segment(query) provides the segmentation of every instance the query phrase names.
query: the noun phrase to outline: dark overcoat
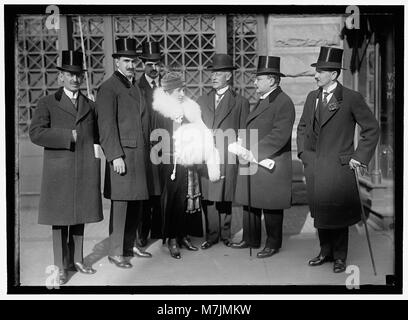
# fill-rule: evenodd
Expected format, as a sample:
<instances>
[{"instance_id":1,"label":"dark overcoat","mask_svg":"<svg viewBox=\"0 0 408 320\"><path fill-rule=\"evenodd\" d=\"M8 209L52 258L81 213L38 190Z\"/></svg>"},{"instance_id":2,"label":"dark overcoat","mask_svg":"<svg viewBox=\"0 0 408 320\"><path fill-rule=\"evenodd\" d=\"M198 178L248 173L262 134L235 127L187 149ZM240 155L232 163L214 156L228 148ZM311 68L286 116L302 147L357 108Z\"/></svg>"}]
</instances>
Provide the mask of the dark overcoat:
<instances>
[{"instance_id":1,"label":"dark overcoat","mask_svg":"<svg viewBox=\"0 0 408 320\"><path fill-rule=\"evenodd\" d=\"M278 86L267 98L263 99L257 107L249 113L246 123L246 134L245 145L247 149L251 150L258 162L268 158L274 160L275 164L274 168L270 170L258 165L251 165L251 171L256 169L255 174L249 175L245 175L239 172L238 176L235 200L238 204L248 205L248 178L250 185L251 207L265 209L282 209L289 208L291 203L292 162L291 153L291 139L293 126L295 118L295 113L294 104L287 94L286 95ZM249 136L251 130L257 130L258 135L257 140ZM240 170L248 167L244 164L240 164Z\"/></svg>"},{"instance_id":2,"label":"dark overcoat","mask_svg":"<svg viewBox=\"0 0 408 320\"><path fill-rule=\"evenodd\" d=\"M221 159L220 174L225 177L216 182L209 181L208 176L204 174L201 177L202 191L204 200L217 201L233 201L236 184L238 161L235 156L228 152L228 144L236 141L238 129L245 128L246 119L249 113L249 103L247 99L236 93L230 88L225 94L216 109L215 106L215 91L211 90L210 92L199 97L197 101L201 109L203 121L208 128L213 130L216 135L215 142L217 148L220 154ZM218 139L216 131L226 133L227 129L230 134L226 134L224 138ZM227 160L230 156L230 161Z\"/></svg>"},{"instance_id":3,"label":"dark overcoat","mask_svg":"<svg viewBox=\"0 0 408 320\"><path fill-rule=\"evenodd\" d=\"M304 165L308 200L315 227L325 229L340 228L352 225L360 221L361 214L357 186L353 172L349 167L349 162L351 158L367 165L373 155L379 136L379 128L376 120L360 93L343 87L339 82L322 116L320 123L320 131L317 137L313 134L313 125L315 109L320 90L311 91L306 100L303 112L297 130L297 138L298 154ZM361 127L361 138L355 151L353 143L356 123Z\"/></svg>"},{"instance_id":4,"label":"dark overcoat","mask_svg":"<svg viewBox=\"0 0 408 320\"><path fill-rule=\"evenodd\" d=\"M151 179L148 179L149 148L149 115L146 107L144 98L138 86L130 83L120 72L115 71L113 75L108 79L99 87L96 99L100 140L107 162L105 174L104 196L112 200L121 200L125 201L140 200L147 200L149 197L149 192L153 187ZM114 172L112 161L120 156L124 159L126 170L125 174L120 175Z\"/></svg>"},{"instance_id":5,"label":"dark overcoat","mask_svg":"<svg viewBox=\"0 0 408 320\"><path fill-rule=\"evenodd\" d=\"M147 110L149 114L149 134L158 126L155 122L154 112L152 108L153 94L153 90L146 79L145 74L142 74L138 82L138 85L145 99L146 105ZM148 175L148 179L151 180L153 188L150 188L151 193L150 195L161 195L161 187L159 174L160 170L160 166L152 163L149 160L148 164L149 170ZM151 142L149 152L154 145ZM160 78L157 84L159 86L160 84Z\"/></svg>"},{"instance_id":6,"label":"dark overcoat","mask_svg":"<svg viewBox=\"0 0 408 320\"><path fill-rule=\"evenodd\" d=\"M64 92L62 87L55 94L46 96L40 99L31 123L29 133L32 142L44 148L43 168L40 201L39 206L39 223L47 225L72 225L102 221L103 220L100 181L100 159L95 158L94 143L98 143L97 121L95 111L95 104L83 95L79 93L77 105L78 111ZM77 142L73 140L72 130L77 130Z\"/></svg>"}]
</instances>

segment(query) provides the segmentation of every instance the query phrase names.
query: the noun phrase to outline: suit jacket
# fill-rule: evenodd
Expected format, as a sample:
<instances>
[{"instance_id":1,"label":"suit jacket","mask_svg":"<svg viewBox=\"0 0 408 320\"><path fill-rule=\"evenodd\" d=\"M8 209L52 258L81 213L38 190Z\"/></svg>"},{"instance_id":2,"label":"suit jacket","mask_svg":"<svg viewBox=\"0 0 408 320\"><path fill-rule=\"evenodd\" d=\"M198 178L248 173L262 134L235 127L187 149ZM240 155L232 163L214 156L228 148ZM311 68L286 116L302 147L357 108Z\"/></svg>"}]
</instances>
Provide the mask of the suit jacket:
<instances>
[{"instance_id":1,"label":"suit jacket","mask_svg":"<svg viewBox=\"0 0 408 320\"><path fill-rule=\"evenodd\" d=\"M274 169L270 170L252 163L250 170L256 173L249 175L244 174L242 170L248 170L247 164L240 164L237 186L236 190L235 201L243 205L248 205L248 183L249 185L251 200L250 206L263 209L282 209L289 208L291 203L292 162L291 155L291 140L292 130L295 118L295 111L293 103L289 96L282 91L278 86L268 97L261 101L259 105L249 113L246 123L246 132L245 145L254 155L257 161L259 162L267 158L275 161ZM257 132L257 137L252 134Z\"/></svg>"},{"instance_id":2,"label":"suit jacket","mask_svg":"<svg viewBox=\"0 0 408 320\"><path fill-rule=\"evenodd\" d=\"M351 225L359 221L361 214L357 187L354 174L348 164L351 158L359 161L364 164L368 164L374 152L379 136L379 128L376 120L360 93L349 89L338 83L336 88L320 120L320 132L316 138L313 133L314 111L320 90L311 91L306 100L302 115L297 130L297 136L298 154L304 164L308 198L312 216L315 218L315 227L320 228L339 228ZM356 123L361 127L360 140L356 149L354 151L354 136Z\"/></svg>"},{"instance_id":3,"label":"suit jacket","mask_svg":"<svg viewBox=\"0 0 408 320\"><path fill-rule=\"evenodd\" d=\"M106 157L107 162L105 176L104 196L113 200L147 200L149 197L149 191L152 187L151 182L148 178L149 146L149 114L146 107L144 98L138 86L130 83L120 72L116 71L113 75L102 84L98 90L96 101L97 106L100 141ZM112 161L118 157L123 157L126 167L126 173L121 175L114 172Z\"/></svg>"},{"instance_id":4,"label":"suit jacket","mask_svg":"<svg viewBox=\"0 0 408 320\"><path fill-rule=\"evenodd\" d=\"M101 221L103 217L100 184L100 159L94 157L94 143L98 143L98 134L95 104L79 92L76 109L61 87L55 94L49 95L40 99L34 114L29 131L30 138L32 142L44 148L43 168L40 200L39 207L39 223L49 225L71 225ZM77 142L73 140L72 130L77 130Z\"/></svg>"},{"instance_id":5,"label":"suit jacket","mask_svg":"<svg viewBox=\"0 0 408 320\"><path fill-rule=\"evenodd\" d=\"M238 129L243 129L249 112L249 103L247 99L237 94L230 88L225 94L216 109L215 106L215 91L211 90L210 92L199 97L197 101L201 109L203 121L208 128L214 130L214 132L227 133L225 137L219 135L215 137L215 144L222 159L220 168L221 174L225 178L212 183L204 173L201 178L203 198L206 200L217 201L232 201L234 197L237 173L237 160L235 156L228 152L228 144L236 141ZM230 161L228 163L228 157L230 157Z\"/></svg>"}]
</instances>

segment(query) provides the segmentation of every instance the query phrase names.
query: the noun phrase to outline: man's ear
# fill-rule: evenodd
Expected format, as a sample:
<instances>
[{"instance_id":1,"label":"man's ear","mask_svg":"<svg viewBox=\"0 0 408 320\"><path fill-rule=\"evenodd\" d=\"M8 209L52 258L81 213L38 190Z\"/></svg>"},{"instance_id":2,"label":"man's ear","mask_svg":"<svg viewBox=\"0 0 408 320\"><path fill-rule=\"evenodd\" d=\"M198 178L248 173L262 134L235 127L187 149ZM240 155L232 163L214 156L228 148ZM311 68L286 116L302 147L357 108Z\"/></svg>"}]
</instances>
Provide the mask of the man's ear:
<instances>
[{"instance_id":1,"label":"man's ear","mask_svg":"<svg viewBox=\"0 0 408 320\"><path fill-rule=\"evenodd\" d=\"M229 81L232 77L232 72L228 72L226 76L226 80Z\"/></svg>"}]
</instances>

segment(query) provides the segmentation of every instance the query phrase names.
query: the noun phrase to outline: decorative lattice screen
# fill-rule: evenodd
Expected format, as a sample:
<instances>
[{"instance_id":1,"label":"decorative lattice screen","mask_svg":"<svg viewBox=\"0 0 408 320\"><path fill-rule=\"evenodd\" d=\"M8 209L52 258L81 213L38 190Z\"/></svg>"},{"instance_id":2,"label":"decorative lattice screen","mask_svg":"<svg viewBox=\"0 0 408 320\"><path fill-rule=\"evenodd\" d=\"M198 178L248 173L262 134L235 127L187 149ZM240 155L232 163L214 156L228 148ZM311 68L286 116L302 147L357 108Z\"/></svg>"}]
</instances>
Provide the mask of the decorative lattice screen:
<instances>
[{"instance_id":1,"label":"decorative lattice screen","mask_svg":"<svg viewBox=\"0 0 408 320\"><path fill-rule=\"evenodd\" d=\"M133 16L117 16L113 18L113 30L115 39L119 37L125 37L130 36L136 39L139 49L143 41L156 41L160 42L164 58L164 65L171 68L184 72L186 83L186 94L191 98L195 99L205 91L205 88L210 88L209 76L209 72L205 70L205 66L209 64L215 51L215 20L214 16L201 15L135 15ZM143 71L141 62L137 67L138 78Z\"/></svg>"},{"instance_id":2,"label":"decorative lattice screen","mask_svg":"<svg viewBox=\"0 0 408 320\"><path fill-rule=\"evenodd\" d=\"M228 53L233 56L235 63L240 68L235 71L234 83L235 87L239 90L240 94L249 99L251 103L255 103L257 99L255 94L254 77L254 71L256 71L257 53L257 21L255 15L234 15L228 17Z\"/></svg>"},{"instance_id":3,"label":"decorative lattice screen","mask_svg":"<svg viewBox=\"0 0 408 320\"><path fill-rule=\"evenodd\" d=\"M89 16L81 16L82 31L83 35L86 58L86 66L88 71L89 83L92 95L96 96L96 90L103 81L105 73L104 66L104 22L103 17ZM73 29L73 33L72 35L74 50L82 50L81 43L79 23L78 17L72 17ZM82 88L86 90L86 84L84 80Z\"/></svg>"},{"instance_id":4,"label":"decorative lattice screen","mask_svg":"<svg viewBox=\"0 0 408 320\"><path fill-rule=\"evenodd\" d=\"M58 56L58 33L53 29L48 30L45 26L45 16L22 16L18 18L18 30L17 35L18 47L18 58L17 62L18 78L17 98L18 108L18 113L19 135L27 135L32 113L39 99L43 96L55 92L58 87L58 71L56 68Z\"/></svg>"}]
</instances>

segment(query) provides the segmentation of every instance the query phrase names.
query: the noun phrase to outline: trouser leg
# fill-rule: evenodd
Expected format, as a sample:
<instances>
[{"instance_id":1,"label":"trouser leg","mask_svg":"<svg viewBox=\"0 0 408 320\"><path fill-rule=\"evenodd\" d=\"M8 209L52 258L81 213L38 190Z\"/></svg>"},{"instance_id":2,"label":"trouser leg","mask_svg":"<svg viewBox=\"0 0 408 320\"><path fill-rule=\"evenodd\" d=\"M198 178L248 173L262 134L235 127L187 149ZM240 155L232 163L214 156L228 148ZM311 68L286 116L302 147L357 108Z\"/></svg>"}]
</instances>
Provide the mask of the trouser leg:
<instances>
[{"instance_id":1,"label":"trouser leg","mask_svg":"<svg viewBox=\"0 0 408 320\"><path fill-rule=\"evenodd\" d=\"M333 253L331 241L331 230L329 229L320 229L319 227L318 232L319 239L320 245L320 254L323 256L328 256L333 257Z\"/></svg>"},{"instance_id":2,"label":"trouser leg","mask_svg":"<svg viewBox=\"0 0 408 320\"><path fill-rule=\"evenodd\" d=\"M280 249L282 245L282 239L283 217L283 210L264 210L264 215L267 238L265 246L269 248L276 249Z\"/></svg>"},{"instance_id":3,"label":"trouser leg","mask_svg":"<svg viewBox=\"0 0 408 320\"><path fill-rule=\"evenodd\" d=\"M219 241L220 223L220 217L218 211L216 207L216 202L210 201L203 201L203 208L206 219L206 240L212 243L215 243Z\"/></svg>"},{"instance_id":4,"label":"trouser leg","mask_svg":"<svg viewBox=\"0 0 408 320\"><path fill-rule=\"evenodd\" d=\"M128 256L133 256L133 249L134 243L136 239L136 231L140 222L143 213L144 201L129 201L126 214L126 218L124 230L123 249L123 255Z\"/></svg>"},{"instance_id":5,"label":"trouser leg","mask_svg":"<svg viewBox=\"0 0 408 320\"><path fill-rule=\"evenodd\" d=\"M221 240L230 240L231 236L231 231L232 211L232 203L230 202L223 202L221 203L220 204L221 208L219 210L220 220L220 224Z\"/></svg>"},{"instance_id":6,"label":"trouser leg","mask_svg":"<svg viewBox=\"0 0 408 320\"><path fill-rule=\"evenodd\" d=\"M68 226L52 226L53 251L54 259L54 264L61 270L67 269L69 256L68 242Z\"/></svg>"},{"instance_id":7,"label":"trouser leg","mask_svg":"<svg viewBox=\"0 0 408 320\"><path fill-rule=\"evenodd\" d=\"M244 205L243 212L243 241L247 242L250 247L256 248L260 246L261 238L261 209L255 208L251 208L251 211L248 211L248 207Z\"/></svg>"},{"instance_id":8,"label":"trouser leg","mask_svg":"<svg viewBox=\"0 0 408 320\"><path fill-rule=\"evenodd\" d=\"M143 205L143 210L142 215L138 229L138 235L140 239L147 239L151 229L152 219L151 214L152 216L152 204L150 201L146 200Z\"/></svg>"},{"instance_id":9,"label":"trouser leg","mask_svg":"<svg viewBox=\"0 0 408 320\"><path fill-rule=\"evenodd\" d=\"M347 227L345 228L331 230L332 232L332 239L331 237L333 252L333 258L335 259L339 259L346 260L348 251L348 246L349 228Z\"/></svg>"},{"instance_id":10,"label":"trouser leg","mask_svg":"<svg viewBox=\"0 0 408 320\"><path fill-rule=\"evenodd\" d=\"M70 254L73 260L70 262L83 262L83 242L84 228L84 224L79 224L77 225L73 225L69 227L69 232Z\"/></svg>"},{"instance_id":11,"label":"trouser leg","mask_svg":"<svg viewBox=\"0 0 408 320\"><path fill-rule=\"evenodd\" d=\"M111 207L109 227L110 240L109 238L110 245L109 252L109 256L119 256L123 255L123 249L125 228L126 218L128 203L127 201L121 201L111 200Z\"/></svg>"}]
</instances>

